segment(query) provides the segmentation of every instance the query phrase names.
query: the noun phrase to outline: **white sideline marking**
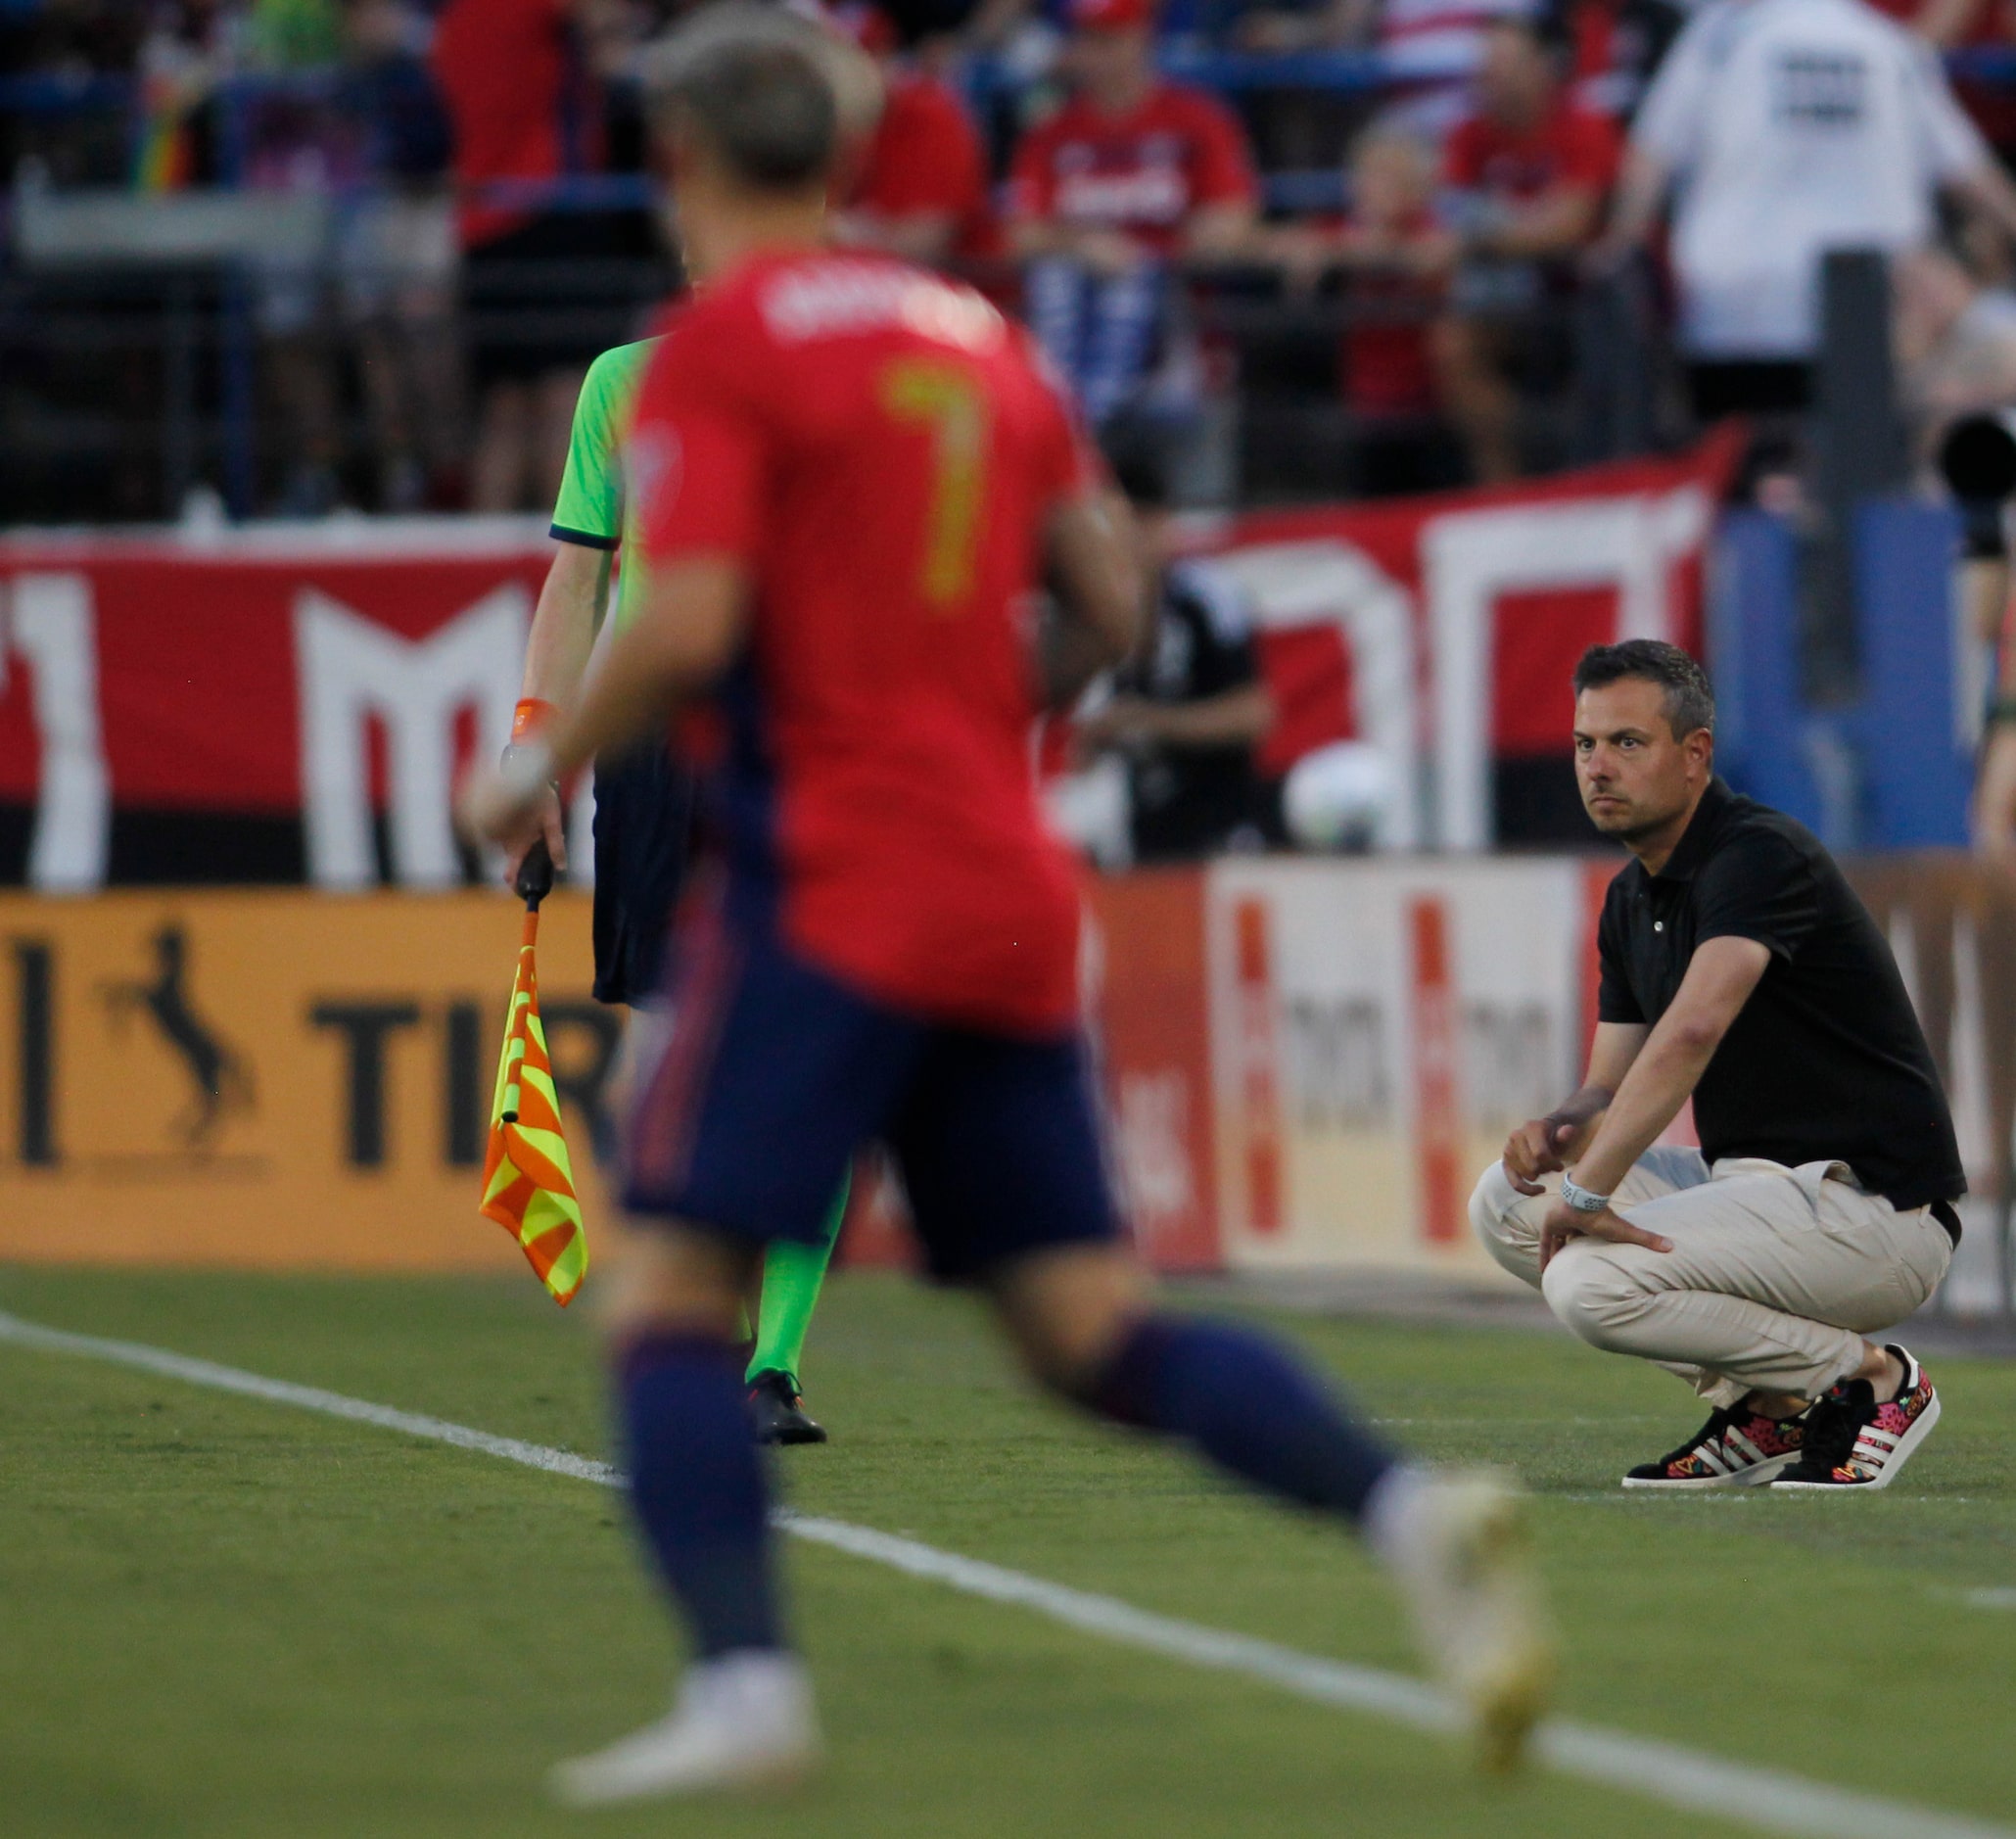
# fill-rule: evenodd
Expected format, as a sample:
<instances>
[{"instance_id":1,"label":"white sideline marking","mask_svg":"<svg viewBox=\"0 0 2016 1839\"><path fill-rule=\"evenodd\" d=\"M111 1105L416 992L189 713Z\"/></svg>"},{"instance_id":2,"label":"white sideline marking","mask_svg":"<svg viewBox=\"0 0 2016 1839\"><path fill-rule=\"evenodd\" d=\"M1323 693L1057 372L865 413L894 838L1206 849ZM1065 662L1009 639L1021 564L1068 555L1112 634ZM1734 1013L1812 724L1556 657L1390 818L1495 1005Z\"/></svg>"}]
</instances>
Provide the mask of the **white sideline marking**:
<instances>
[{"instance_id":1,"label":"white sideline marking","mask_svg":"<svg viewBox=\"0 0 2016 1839\"><path fill-rule=\"evenodd\" d=\"M1972 1607L1999 1610L2016 1610L2016 1587L1992 1586L1972 1588L1960 1592L1962 1599Z\"/></svg>"},{"instance_id":2,"label":"white sideline marking","mask_svg":"<svg viewBox=\"0 0 2016 1839\"><path fill-rule=\"evenodd\" d=\"M1428 1732L1450 1732L1458 1721L1443 1696L1417 1679L1303 1653L1259 1639L1145 1611L1122 1602L850 1523L785 1511L776 1520L791 1534L992 1601L1023 1607L1067 1627L1194 1665L1246 1676L1315 1702L1359 1711ZM1724 1817L1758 1830L1809 1839L2016 1839L2015 1827L1866 1796L1648 1738L1557 1718L1542 1727L1535 1746L1540 1760L1561 1772L1676 1807ZM568 1452L138 1344L48 1328L0 1312L0 1343L117 1364L195 1385L381 1428L606 1486L622 1486L623 1477L610 1465Z\"/></svg>"}]
</instances>

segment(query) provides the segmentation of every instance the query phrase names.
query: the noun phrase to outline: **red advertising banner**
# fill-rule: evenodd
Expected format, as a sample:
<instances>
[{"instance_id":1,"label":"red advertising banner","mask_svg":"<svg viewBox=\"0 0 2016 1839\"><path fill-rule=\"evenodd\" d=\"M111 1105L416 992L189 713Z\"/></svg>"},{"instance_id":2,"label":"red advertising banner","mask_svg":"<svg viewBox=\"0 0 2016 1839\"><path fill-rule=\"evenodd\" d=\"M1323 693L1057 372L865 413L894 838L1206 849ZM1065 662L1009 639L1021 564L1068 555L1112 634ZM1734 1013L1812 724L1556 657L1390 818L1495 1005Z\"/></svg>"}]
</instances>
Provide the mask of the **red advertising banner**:
<instances>
[{"instance_id":1,"label":"red advertising banner","mask_svg":"<svg viewBox=\"0 0 2016 1839\"><path fill-rule=\"evenodd\" d=\"M552 545L528 525L444 522L233 534L214 539L0 539L0 877L60 890L129 879L216 878L214 820L264 821L288 844L258 876L339 887L450 885L463 877L447 808L457 763L505 739L529 620ZM1208 542L1252 600L1281 715L1264 756L1278 770L1315 745L1350 735L1383 749L1408 795L1394 800L1384 846L1477 848L1492 841L1492 763L1528 753L1565 757L1569 669L1587 641L1636 635L1697 639L1702 558L1732 449L1713 441L1682 458L1604 467L1508 491L1247 515L1221 525Z\"/></svg>"},{"instance_id":2,"label":"red advertising banner","mask_svg":"<svg viewBox=\"0 0 2016 1839\"><path fill-rule=\"evenodd\" d=\"M1134 1231L1150 1262L1165 1270L1215 1269L1223 1262L1217 1224L1217 1160L1208 1013L1202 872L1162 870L1088 881L1094 1005L1108 1116Z\"/></svg>"},{"instance_id":3,"label":"red advertising banner","mask_svg":"<svg viewBox=\"0 0 2016 1839\"><path fill-rule=\"evenodd\" d=\"M1444 898L1430 893L1409 901L1408 916L1413 974L1412 985L1416 1140L1424 1236L1430 1245L1453 1245L1462 1237L1464 1204L1472 1172L1465 1167L1459 1074L1458 1017L1451 971L1448 914Z\"/></svg>"},{"instance_id":4,"label":"red advertising banner","mask_svg":"<svg viewBox=\"0 0 2016 1839\"><path fill-rule=\"evenodd\" d=\"M1597 467L1516 488L1241 515L1211 534L1206 545L1248 591L1260 629L1262 657L1279 715L1262 759L1276 773L1323 743L1352 737L1380 748L1410 794L1395 803L1383 846L1479 848L1493 841L1490 776L1494 761L1568 758L1572 666L1586 645L1641 636L1700 648L1703 572L1715 510L1741 449L1734 430L1723 430L1684 455Z\"/></svg>"},{"instance_id":5,"label":"red advertising banner","mask_svg":"<svg viewBox=\"0 0 2016 1839\"><path fill-rule=\"evenodd\" d=\"M451 885L463 877L449 820L449 786L470 749L501 747L517 693L525 637L552 545L521 529L462 535L444 524L400 541L373 532L230 538L217 544L115 539L0 541L0 805L33 814L23 877L44 888L81 888L129 877L114 860L117 832L209 837L186 826L193 818L280 819L299 834L293 877L356 889L382 879L378 831L384 828L393 878L409 885ZM172 878L172 859L143 878Z\"/></svg>"}]
</instances>

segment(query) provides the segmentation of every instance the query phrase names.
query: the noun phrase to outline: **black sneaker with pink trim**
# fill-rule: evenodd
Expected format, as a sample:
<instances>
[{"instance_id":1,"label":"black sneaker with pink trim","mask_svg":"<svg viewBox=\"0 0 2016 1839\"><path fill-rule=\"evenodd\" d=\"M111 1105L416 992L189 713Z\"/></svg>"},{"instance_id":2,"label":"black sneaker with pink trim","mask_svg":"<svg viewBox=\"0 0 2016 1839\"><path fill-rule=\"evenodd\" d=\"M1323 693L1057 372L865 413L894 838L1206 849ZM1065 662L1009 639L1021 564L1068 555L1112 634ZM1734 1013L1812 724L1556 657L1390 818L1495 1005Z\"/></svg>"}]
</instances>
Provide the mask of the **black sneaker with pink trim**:
<instances>
[{"instance_id":1,"label":"black sneaker with pink trim","mask_svg":"<svg viewBox=\"0 0 2016 1839\"><path fill-rule=\"evenodd\" d=\"M1813 1490L1886 1487L1935 1426L1942 1410L1936 1390L1920 1364L1903 1347L1891 1344L1887 1349L1902 1363L1905 1377L1895 1400L1878 1405L1870 1383L1859 1379L1838 1385L1808 1407L1805 1444L1800 1461L1783 1472L1770 1484L1775 1489Z\"/></svg>"},{"instance_id":2,"label":"black sneaker with pink trim","mask_svg":"<svg viewBox=\"0 0 2016 1839\"><path fill-rule=\"evenodd\" d=\"M1797 1460L1804 1444L1805 1413L1782 1420L1770 1420L1744 1403L1734 1408L1716 1410L1696 1437L1666 1456L1632 1469L1621 1481L1624 1488L1684 1490L1756 1485L1767 1483Z\"/></svg>"}]
</instances>

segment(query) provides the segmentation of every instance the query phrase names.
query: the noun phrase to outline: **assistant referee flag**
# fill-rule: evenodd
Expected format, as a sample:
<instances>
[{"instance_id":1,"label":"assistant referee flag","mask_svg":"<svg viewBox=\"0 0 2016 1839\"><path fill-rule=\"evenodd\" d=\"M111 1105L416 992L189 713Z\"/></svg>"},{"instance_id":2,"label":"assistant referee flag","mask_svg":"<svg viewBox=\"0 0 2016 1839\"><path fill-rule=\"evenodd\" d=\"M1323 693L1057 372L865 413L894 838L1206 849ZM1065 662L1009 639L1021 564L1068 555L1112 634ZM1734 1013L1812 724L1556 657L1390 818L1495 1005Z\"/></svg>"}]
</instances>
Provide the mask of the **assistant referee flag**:
<instances>
[{"instance_id":1,"label":"assistant referee flag","mask_svg":"<svg viewBox=\"0 0 2016 1839\"><path fill-rule=\"evenodd\" d=\"M528 904L492 1108L480 1211L513 1233L539 1279L562 1307L572 1300L587 1270L586 1242L539 1009L536 965L539 900L545 888L529 889L522 872L519 884Z\"/></svg>"}]
</instances>

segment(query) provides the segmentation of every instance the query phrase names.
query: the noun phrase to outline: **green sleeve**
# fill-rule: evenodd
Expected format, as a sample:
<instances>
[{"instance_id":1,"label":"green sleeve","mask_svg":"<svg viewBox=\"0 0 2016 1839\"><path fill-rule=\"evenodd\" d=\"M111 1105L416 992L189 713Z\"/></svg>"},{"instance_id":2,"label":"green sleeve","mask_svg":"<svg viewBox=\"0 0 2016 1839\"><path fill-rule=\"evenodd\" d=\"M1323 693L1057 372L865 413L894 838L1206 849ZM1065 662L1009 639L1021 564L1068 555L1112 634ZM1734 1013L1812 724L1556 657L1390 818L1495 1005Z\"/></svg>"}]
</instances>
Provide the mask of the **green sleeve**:
<instances>
[{"instance_id":1,"label":"green sleeve","mask_svg":"<svg viewBox=\"0 0 2016 1839\"><path fill-rule=\"evenodd\" d=\"M551 535L560 540L611 551L619 545L623 528L623 449L645 361L655 341L644 341L607 351L590 365L578 401L563 479L552 518Z\"/></svg>"}]
</instances>

